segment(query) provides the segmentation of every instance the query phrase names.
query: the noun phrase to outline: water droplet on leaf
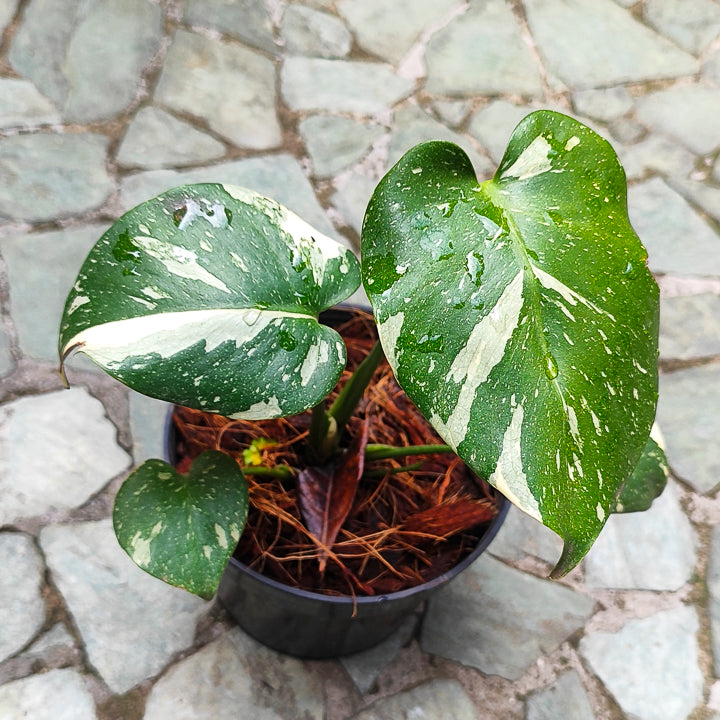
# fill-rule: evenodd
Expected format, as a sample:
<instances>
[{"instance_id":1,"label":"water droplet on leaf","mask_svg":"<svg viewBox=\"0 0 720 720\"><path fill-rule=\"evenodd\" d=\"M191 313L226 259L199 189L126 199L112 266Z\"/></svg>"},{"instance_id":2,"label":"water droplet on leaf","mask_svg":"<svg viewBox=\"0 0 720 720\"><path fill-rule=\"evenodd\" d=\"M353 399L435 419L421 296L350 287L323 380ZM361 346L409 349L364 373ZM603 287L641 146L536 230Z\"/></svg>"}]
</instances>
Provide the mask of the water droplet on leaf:
<instances>
[{"instance_id":1,"label":"water droplet on leaf","mask_svg":"<svg viewBox=\"0 0 720 720\"><path fill-rule=\"evenodd\" d=\"M545 371L546 375L549 380L553 380L557 377L559 372L557 363L554 357L549 353L545 357Z\"/></svg>"},{"instance_id":2,"label":"water droplet on leaf","mask_svg":"<svg viewBox=\"0 0 720 720\"><path fill-rule=\"evenodd\" d=\"M623 274L631 279L635 279L638 275L639 271L637 265L631 262L628 262Z\"/></svg>"},{"instance_id":3,"label":"water droplet on leaf","mask_svg":"<svg viewBox=\"0 0 720 720\"><path fill-rule=\"evenodd\" d=\"M252 308L244 312L243 319L248 326L254 325L257 321L260 315L260 310Z\"/></svg>"},{"instance_id":4,"label":"water droplet on leaf","mask_svg":"<svg viewBox=\"0 0 720 720\"><path fill-rule=\"evenodd\" d=\"M126 230L120 233L112 249L112 253L116 260L123 262L129 261L136 263L140 263L140 247L136 245L133 239L130 235L129 231Z\"/></svg>"},{"instance_id":5,"label":"water droplet on leaf","mask_svg":"<svg viewBox=\"0 0 720 720\"><path fill-rule=\"evenodd\" d=\"M395 257L390 253L387 254L371 256L364 259L365 265L365 273L372 293L381 293L390 288L402 275L397 269L399 266Z\"/></svg>"},{"instance_id":6,"label":"water droplet on leaf","mask_svg":"<svg viewBox=\"0 0 720 720\"><path fill-rule=\"evenodd\" d=\"M484 271L484 261L482 255L479 251L473 251L466 256L466 267L471 280L475 285L479 287L481 283L481 277Z\"/></svg>"},{"instance_id":7,"label":"water droplet on leaf","mask_svg":"<svg viewBox=\"0 0 720 720\"><path fill-rule=\"evenodd\" d=\"M187 212L187 207L184 206L175 210L174 211L172 217L174 225L178 228Z\"/></svg>"},{"instance_id":8,"label":"water droplet on leaf","mask_svg":"<svg viewBox=\"0 0 720 720\"><path fill-rule=\"evenodd\" d=\"M297 347L298 343L297 339L287 330L284 329L279 332L279 343L282 348L288 352L293 350Z\"/></svg>"},{"instance_id":9,"label":"water droplet on leaf","mask_svg":"<svg viewBox=\"0 0 720 720\"><path fill-rule=\"evenodd\" d=\"M437 352L438 353L444 351L444 338L440 335L432 335L424 334L419 339L413 334L409 335L401 335L398 341L398 346L404 350L406 350L423 353Z\"/></svg>"}]
</instances>

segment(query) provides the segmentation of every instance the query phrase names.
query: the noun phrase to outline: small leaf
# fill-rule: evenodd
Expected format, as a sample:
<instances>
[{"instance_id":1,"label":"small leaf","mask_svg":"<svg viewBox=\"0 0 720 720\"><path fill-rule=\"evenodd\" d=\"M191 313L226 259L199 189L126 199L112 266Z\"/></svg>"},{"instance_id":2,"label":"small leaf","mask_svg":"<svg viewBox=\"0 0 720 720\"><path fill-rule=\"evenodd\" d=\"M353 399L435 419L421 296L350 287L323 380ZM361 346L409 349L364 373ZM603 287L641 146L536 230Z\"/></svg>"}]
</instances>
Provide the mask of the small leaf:
<instances>
[{"instance_id":1,"label":"small leaf","mask_svg":"<svg viewBox=\"0 0 720 720\"><path fill-rule=\"evenodd\" d=\"M359 264L350 250L324 235L276 202L243 188L211 184L181 186L138 206L118 219L91 250L65 303L58 346L62 360L74 351L83 352L108 373L139 392L174 403L227 416L260 419L296 414L320 402L334 387L345 365L346 349L338 333L317 321L320 312L348 297L359 285Z\"/></svg>"},{"instance_id":2,"label":"small leaf","mask_svg":"<svg viewBox=\"0 0 720 720\"><path fill-rule=\"evenodd\" d=\"M216 590L225 567L236 546L245 523L248 507L248 494L244 477L237 463L230 457L220 451L207 451L196 458L188 475L182 475L162 460L148 460L135 470L125 481L116 497L113 516L114 529L120 545L137 565L147 572L171 585L185 589L208 600Z\"/></svg>"},{"instance_id":3,"label":"small leaf","mask_svg":"<svg viewBox=\"0 0 720 720\"><path fill-rule=\"evenodd\" d=\"M660 496L666 486L669 470L665 453L655 440L651 437L649 438L639 462L620 492L614 512L619 513L637 512L647 510L655 499Z\"/></svg>"},{"instance_id":4,"label":"small leaf","mask_svg":"<svg viewBox=\"0 0 720 720\"><path fill-rule=\"evenodd\" d=\"M243 450L243 464L246 466L259 466L263 464L262 450L267 449L265 448L276 446L277 442L271 439L263 437L259 437L252 440L249 447Z\"/></svg>"},{"instance_id":5,"label":"small leaf","mask_svg":"<svg viewBox=\"0 0 720 720\"><path fill-rule=\"evenodd\" d=\"M359 480L362 476L364 468L364 455L367 442L368 425L365 421L361 434L356 437L337 462L323 467L307 467L298 474L299 503L303 519L308 529L319 542L319 572L324 572L328 557L328 551L335 543L337 536L351 509Z\"/></svg>"},{"instance_id":6,"label":"small leaf","mask_svg":"<svg viewBox=\"0 0 720 720\"><path fill-rule=\"evenodd\" d=\"M555 574L566 573L582 559L614 509L618 492L639 460L654 418L657 398L659 290L646 266L647 254L628 219L625 175L612 148L605 140L573 118L541 110L526 117L514 131L495 177L480 184L465 152L449 142L426 142L410 150L379 183L368 206L362 230L363 282L373 308L385 354L403 389L444 439L478 475L487 479L517 506L561 535L565 548Z\"/></svg>"}]
</instances>

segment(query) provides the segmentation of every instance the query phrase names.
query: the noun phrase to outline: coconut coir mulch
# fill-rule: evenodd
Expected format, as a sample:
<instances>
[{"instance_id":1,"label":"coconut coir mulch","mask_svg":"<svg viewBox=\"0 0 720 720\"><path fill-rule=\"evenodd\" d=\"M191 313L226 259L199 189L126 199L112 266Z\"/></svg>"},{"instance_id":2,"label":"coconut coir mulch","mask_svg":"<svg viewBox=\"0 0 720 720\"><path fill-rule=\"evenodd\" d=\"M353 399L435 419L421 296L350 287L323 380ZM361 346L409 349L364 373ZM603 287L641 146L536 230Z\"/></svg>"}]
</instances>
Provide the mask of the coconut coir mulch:
<instances>
[{"instance_id":1,"label":"coconut coir mulch","mask_svg":"<svg viewBox=\"0 0 720 720\"><path fill-rule=\"evenodd\" d=\"M291 586L332 595L372 595L404 590L439 576L471 552L498 511L498 497L492 487L477 478L453 453L443 453L430 456L367 462L350 509L332 548L323 548L304 526L295 478L270 478L248 475L250 505L247 523L234 557L264 575ZM244 464L243 454L258 437L275 441L259 450L263 466L270 467L285 464L294 469L303 468L303 444L308 435L310 412L288 418L260 421L234 420L185 408L175 409L177 468L186 473L193 458L206 449L222 449ZM442 442L397 384L387 363L382 361L346 430L347 446L368 420L368 443L411 446ZM377 336L371 315L355 310L351 318L335 326L348 347L348 365L335 392L328 397L330 403L356 366L366 357Z\"/></svg>"}]
</instances>

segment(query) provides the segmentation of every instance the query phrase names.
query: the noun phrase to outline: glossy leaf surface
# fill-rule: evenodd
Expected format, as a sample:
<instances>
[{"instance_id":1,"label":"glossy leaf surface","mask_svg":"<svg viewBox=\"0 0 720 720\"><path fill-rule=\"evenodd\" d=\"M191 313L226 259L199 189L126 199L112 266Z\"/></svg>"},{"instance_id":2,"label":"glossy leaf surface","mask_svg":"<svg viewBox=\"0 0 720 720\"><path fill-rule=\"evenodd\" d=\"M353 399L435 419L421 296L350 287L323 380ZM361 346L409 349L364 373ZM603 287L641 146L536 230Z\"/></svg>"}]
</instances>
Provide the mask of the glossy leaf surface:
<instances>
[{"instance_id":1,"label":"glossy leaf surface","mask_svg":"<svg viewBox=\"0 0 720 720\"><path fill-rule=\"evenodd\" d=\"M88 255L66 303L61 326L60 353L63 359L74 350L82 351L107 372L139 392L175 403L230 416L256 419L294 414L315 405L334 387L345 363L345 347L335 331L317 322L318 313L349 296L359 285L359 264L349 250L320 233L279 204L243 188L206 184L181 187L140 205L123 216L102 237Z\"/></svg>"},{"instance_id":2,"label":"glossy leaf surface","mask_svg":"<svg viewBox=\"0 0 720 720\"><path fill-rule=\"evenodd\" d=\"M529 115L517 126L495 177L480 184L463 150L447 142L428 142L410 150L380 183L369 204L362 233L363 281L372 304L385 354L404 389L442 436L479 475L486 478L520 508L557 532L564 540L564 552L553 575L566 573L584 556L615 506L617 493L638 462L654 418L657 394L658 289L645 265L646 253L627 218L625 177L611 145L579 122L557 113L542 111Z\"/></svg>"},{"instance_id":3,"label":"glossy leaf surface","mask_svg":"<svg viewBox=\"0 0 720 720\"><path fill-rule=\"evenodd\" d=\"M116 496L113 518L115 532L121 546L139 567L167 583L208 599L214 595L225 567L236 546L245 523L248 507L247 487L241 470L232 458L218 451L208 451L197 457L187 475L180 474L171 466L161 460L148 460L130 474Z\"/></svg>"}]
</instances>

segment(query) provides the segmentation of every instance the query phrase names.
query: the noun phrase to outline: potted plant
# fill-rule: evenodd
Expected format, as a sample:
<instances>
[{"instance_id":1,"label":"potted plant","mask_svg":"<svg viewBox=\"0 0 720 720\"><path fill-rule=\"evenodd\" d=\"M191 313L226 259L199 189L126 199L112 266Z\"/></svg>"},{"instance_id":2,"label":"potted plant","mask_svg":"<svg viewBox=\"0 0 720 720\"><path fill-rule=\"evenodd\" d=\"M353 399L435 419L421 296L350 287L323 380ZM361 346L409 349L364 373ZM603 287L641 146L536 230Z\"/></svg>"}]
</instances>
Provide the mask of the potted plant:
<instances>
[{"instance_id":1,"label":"potted plant","mask_svg":"<svg viewBox=\"0 0 720 720\"><path fill-rule=\"evenodd\" d=\"M293 486L306 469L325 516L313 534L325 562L333 562L335 503L348 503L334 487L362 484L365 458L395 452L386 446L369 445L363 431L351 442L342 434L384 354L400 386L445 442L445 446L512 502L562 536L565 548L551 576L563 576L583 558L612 512L646 509L665 484L664 456L650 436L657 400L658 289L646 266L646 252L627 219L625 175L610 145L586 126L562 114L538 110L516 127L495 177L480 184L465 153L452 143L431 141L412 148L381 180L366 210L360 259L273 201L243 188L207 184L178 187L125 213L90 251L66 302L58 347L63 362L73 351L83 352L111 375L139 392L187 407L251 421L293 416L311 409L304 455L309 469L286 466L275 470ZM213 595L243 530L248 504L246 477L268 469L248 461L244 472L234 459L212 449L199 456L186 476L162 460L149 460L131 473L116 497L113 523L120 543L141 569L206 598ZM318 321L320 314L353 294L362 280L371 304L379 339L330 405L325 400L344 370L347 349L337 332Z\"/></svg>"}]
</instances>

